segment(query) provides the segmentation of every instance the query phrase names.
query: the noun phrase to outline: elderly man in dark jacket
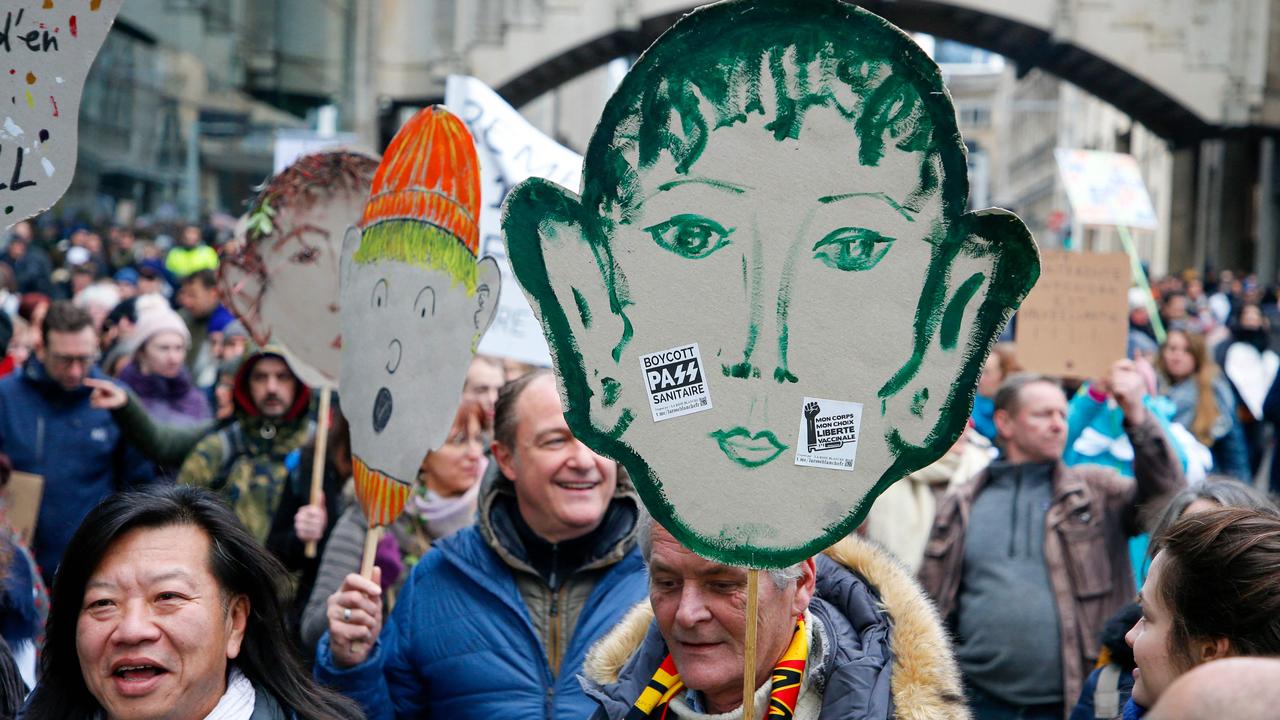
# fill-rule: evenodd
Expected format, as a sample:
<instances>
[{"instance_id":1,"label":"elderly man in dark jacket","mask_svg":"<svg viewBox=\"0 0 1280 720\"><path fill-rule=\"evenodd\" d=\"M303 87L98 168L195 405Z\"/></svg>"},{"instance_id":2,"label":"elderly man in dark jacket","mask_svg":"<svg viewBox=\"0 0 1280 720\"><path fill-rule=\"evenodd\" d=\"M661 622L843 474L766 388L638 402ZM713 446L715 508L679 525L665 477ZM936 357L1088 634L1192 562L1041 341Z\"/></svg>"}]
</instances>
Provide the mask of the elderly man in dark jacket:
<instances>
[{"instance_id":1,"label":"elderly man in dark jacket","mask_svg":"<svg viewBox=\"0 0 1280 720\"><path fill-rule=\"evenodd\" d=\"M1061 459L1067 436L1067 401L1059 385L1048 377L1027 374L1010 377L997 393L995 417L1002 457L943 501L938 511L919 577L957 634L957 655L976 714L983 717L1061 718L1079 695L1084 679L1098 658L1101 629L1107 618L1133 599L1136 589L1127 549L1128 538L1141 532L1140 511L1185 485L1180 463L1158 423L1144 405L1145 382L1130 360L1116 362L1105 383L1124 413L1123 427L1134 449L1134 480L1097 465L1064 466Z\"/></svg>"},{"instance_id":2,"label":"elderly man in dark jacket","mask_svg":"<svg viewBox=\"0 0 1280 720\"><path fill-rule=\"evenodd\" d=\"M969 716L964 705L959 674L939 618L909 574L884 551L854 535L819 555L787 569L770 572L759 584L754 717L785 717L797 720L887 720L894 717L922 720L963 720ZM678 543L665 529L646 520L639 540L650 572L649 598L636 606L624 621L593 648L584 665L584 686L598 707L591 720L671 719L695 720L709 716L724 720L742 718L746 570L702 559Z\"/></svg>"}]
</instances>

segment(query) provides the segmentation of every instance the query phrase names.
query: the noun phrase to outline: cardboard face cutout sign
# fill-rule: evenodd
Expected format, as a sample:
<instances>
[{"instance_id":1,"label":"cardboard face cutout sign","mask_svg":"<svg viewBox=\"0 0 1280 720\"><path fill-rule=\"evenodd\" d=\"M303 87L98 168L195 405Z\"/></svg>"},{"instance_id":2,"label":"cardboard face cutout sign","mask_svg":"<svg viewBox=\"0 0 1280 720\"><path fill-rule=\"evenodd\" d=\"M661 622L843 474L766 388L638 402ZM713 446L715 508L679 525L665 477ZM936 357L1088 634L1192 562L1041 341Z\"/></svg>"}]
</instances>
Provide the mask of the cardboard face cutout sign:
<instances>
[{"instance_id":1,"label":"cardboard face cutout sign","mask_svg":"<svg viewBox=\"0 0 1280 720\"><path fill-rule=\"evenodd\" d=\"M349 152L327 152L304 156L273 178L251 206L240 247L220 263L220 283L227 302L259 345L283 344L288 351L291 368L310 386L337 385L341 366L341 344L339 310L339 267L345 234L360 221L378 163L373 157Z\"/></svg>"},{"instance_id":2,"label":"cardboard face cutout sign","mask_svg":"<svg viewBox=\"0 0 1280 720\"><path fill-rule=\"evenodd\" d=\"M500 285L498 265L490 257L478 261L479 169L473 142L463 123L441 107L419 111L394 137L379 167L358 230L351 230L344 241L341 266L342 404L351 428L357 496L371 525L388 525L399 513L427 450L442 446L454 416L469 363L496 307Z\"/></svg>"},{"instance_id":3,"label":"cardboard face cutout sign","mask_svg":"<svg viewBox=\"0 0 1280 720\"><path fill-rule=\"evenodd\" d=\"M85 78L124 0L8 0L0 5L0 231L53 205L70 185L76 167L79 107Z\"/></svg>"},{"instance_id":4,"label":"cardboard face cutout sign","mask_svg":"<svg viewBox=\"0 0 1280 720\"><path fill-rule=\"evenodd\" d=\"M966 160L953 109L936 66L907 36L875 15L835 0L783 3L759 1L709 5L682 19L639 59L608 103L586 153L581 197L541 179L516 186L505 203L504 230L515 273L549 336L571 428L587 445L625 464L653 516L689 548L716 561L756 567L782 567L814 554L855 528L878 493L894 481L940 457L963 430L987 350L1038 275L1037 249L1023 223L1006 211L967 212Z\"/></svg>"}]
</instances>

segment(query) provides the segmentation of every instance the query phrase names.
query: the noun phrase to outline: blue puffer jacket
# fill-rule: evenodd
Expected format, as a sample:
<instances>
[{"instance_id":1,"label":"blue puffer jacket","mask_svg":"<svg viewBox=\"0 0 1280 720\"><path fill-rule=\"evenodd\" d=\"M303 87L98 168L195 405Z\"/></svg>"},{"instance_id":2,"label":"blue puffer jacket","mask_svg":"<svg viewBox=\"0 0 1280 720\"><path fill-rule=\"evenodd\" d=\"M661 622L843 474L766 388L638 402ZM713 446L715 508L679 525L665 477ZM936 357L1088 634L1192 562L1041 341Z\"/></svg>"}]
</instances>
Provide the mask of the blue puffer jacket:
<instances>
[{"instance_id":1,"label":"blue puffer jacket","mask_svg":"<svg viewBox=\"0 0 1280 720\"><path fill-rule=\"evenodd\" d=\"M593 709L575 678L591 645L616 625L630 607L647 595L647 576L638 549L633 546L600 576L582 609L564 655L559 676L554 674L510 567L486 541L479 526L469 527L434 545L414 569L399 594L394 609L367 661L344 671L334 664L327 631L318 648L314 674L320 681L359 702L370 720L397 718L433 718L455 720L499 718L583 720Z\"/></svg>"},{"instance_id":2,"label":"blue puffer jacket","mask_svg":"<svg viewBox=\"0 0 1280 720\"><path fill-rule=\"evenodd\" d=\"M33 550L46 583L52 586L53 575L70 538L90 509L111 493L153 481L152 463L124 440L109 411L91 408L87 386L68 392L52 379L38 359L32 357L20 372L0 380L0 450L10 457L14 470L38 474L45 478ZM106 379L95 367L89 376Z\"/></svg>"}]
</instances>

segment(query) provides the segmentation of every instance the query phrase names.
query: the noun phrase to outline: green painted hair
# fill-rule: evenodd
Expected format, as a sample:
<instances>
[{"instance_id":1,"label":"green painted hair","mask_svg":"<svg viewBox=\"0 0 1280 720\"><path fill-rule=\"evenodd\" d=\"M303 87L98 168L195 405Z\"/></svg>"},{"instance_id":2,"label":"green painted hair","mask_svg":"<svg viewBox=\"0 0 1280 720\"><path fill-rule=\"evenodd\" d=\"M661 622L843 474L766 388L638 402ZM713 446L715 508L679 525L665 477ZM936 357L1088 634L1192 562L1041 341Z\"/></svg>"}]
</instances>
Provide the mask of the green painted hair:
<instances>
[{"instance_id":1,"label":"green painted hair","mask_svg":"<svg viewBox=\"0 0 1280 720\"><path fill-rule=\"evenodd\" d=\"M463 243L452 234L431 224L416 220L399 219L379 222L364 229L359 246L353 257L354 262L363 264L385 261L400 262L445 272L457 283L463 283L469 296L475 292L478 274L477 259Z\"/></svg>"},{"instance_id":2,"label":"green painted hair","mask_svg":"<svg viewBox=\"0 0 1280 720\"><path fill-rule=\"evenodd\" d=\"M658 40L636 63L608 104L588 150L586 165L599 173L584 190L584 201L623 224L631 220L641 199L638 171L652 166L664 152L674 160L677 172L686 173L697 162L716 129L747 121L752 115L766 118L765 130L778 140L799 137L806 113L813 107L832 107L845 116L861 141L856 161L865 166L877 166L889 144L903 151L927 152L917 189L905 204L913 208L941 186L946 213L963 214L968 193L966 159L953 108L936 64L903 33L878 16L836 0L804 0L800 2L728 3L699 9ZM766 81L775 86L774 98L767 98L761 88Z\"/></svg>"}]
</instances>

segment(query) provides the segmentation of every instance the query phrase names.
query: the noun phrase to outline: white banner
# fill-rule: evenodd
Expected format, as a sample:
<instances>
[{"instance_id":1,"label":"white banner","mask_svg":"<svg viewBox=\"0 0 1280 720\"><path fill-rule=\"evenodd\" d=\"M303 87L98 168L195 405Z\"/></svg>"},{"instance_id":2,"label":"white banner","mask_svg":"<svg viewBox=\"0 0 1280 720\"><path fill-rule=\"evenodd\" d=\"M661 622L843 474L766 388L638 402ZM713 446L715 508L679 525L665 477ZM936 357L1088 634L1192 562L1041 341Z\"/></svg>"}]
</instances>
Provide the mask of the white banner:
<instances>
[{"instance_id":1,"label":"white banner","mask_svg":"<svg viewBox=\"0 0 1280 720\"><path fill-rule=\"evenodd\" d=\"M354 150L361 145L357 136L353 133L342 133L323 135L315 131L302 129L278 129L275 135L273 151L273 174L278 174L291 165L302 156L329 150L346 149ZM371 153L376 160L377 154Z\"/></svg>"},{"instance_id":2,"label":"white banner","mask_svg":"<svg viewBox=\"0 0 1280 720\"><path fill-rule=\"evenodd\" d=\"M496 257L503 274L503 288L496 316L479 346L479 353L513 359L540 366L551 366L550 355L539 324L518 286L510 267L501 231L501 205L510 189L529 177L543 177L578 192L583 157L559 144L535 128L493 90L477 79L465 76L451 76L447 79L445 106L465 122L474 138L481 168L482 206L479 220L481 254Z\"/></svg>"}]
</instances>

